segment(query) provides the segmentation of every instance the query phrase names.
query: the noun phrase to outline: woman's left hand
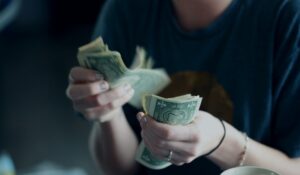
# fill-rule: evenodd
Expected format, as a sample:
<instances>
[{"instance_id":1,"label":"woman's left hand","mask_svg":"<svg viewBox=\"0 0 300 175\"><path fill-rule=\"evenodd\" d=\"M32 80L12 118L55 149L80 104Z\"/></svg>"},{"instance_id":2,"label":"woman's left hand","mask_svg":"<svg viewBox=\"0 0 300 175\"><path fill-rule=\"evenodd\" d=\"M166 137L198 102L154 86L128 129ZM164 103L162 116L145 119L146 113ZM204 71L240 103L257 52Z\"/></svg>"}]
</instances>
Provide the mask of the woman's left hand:
<instances>
[{"instance_id":1,"label":"woman's left hand","mask_svg":"<svg viewBox=\"0 0 300 175\"><path fill-rule=\"evenodd\" d=\"M137 117L140 123L142 131L141 130L141 135L143 139L146 146L152 154L158 158L163 160L167 160L171 150L172 151L172 155L169 161L174 164L179 166L191 162L198 157L207 153L218 145L224 133L224 131L220 120L208 113L203 111L198 111L193 122L187 125L170 125L161 123L156 121L149 116L145 115L141 112L137 113Z\"/></svg>"}]
</instances>

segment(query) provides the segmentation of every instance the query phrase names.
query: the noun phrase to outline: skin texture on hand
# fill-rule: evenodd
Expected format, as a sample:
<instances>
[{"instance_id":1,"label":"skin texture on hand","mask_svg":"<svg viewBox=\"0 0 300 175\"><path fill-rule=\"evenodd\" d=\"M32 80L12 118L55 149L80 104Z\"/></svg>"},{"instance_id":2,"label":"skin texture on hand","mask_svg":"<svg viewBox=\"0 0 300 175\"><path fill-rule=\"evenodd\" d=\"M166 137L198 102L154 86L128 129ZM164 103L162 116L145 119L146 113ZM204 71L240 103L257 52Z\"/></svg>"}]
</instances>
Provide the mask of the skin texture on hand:
<instances>
[{"instance_id":1,"label":"skin texture on hand","mask_svg":"<svg viewBox=\"0 0 300 175\"><path fill-rule=\"evenodd\" d=\"M220 141L223 135L223 130L222 125L219 120L208 113L203 111L199 111L196 116L194 121L189 124L184 126L180 125L171 125L160 123L154 120L149 116L145 115L142 113L138 113L137 117L140 123L142 129L141 134L143 139L146 146L151 152L155 156L165 161L168 156L170 151L174 152L173 153L170 162L174 164L179 166L191 162L198 157L205 154L214 148Z\"/></svg>"},{"instance_id":2,"label":"skin texture on hand","mask_svg":"<svg viewBox=\"0 0 300 175\"><path fill-rule=\"evenodd\" d=\"M128 83L110 90L109 84L103 78L103 76L95 71L79 67L74 67L76 68L71 69L69 76L69 85L66 91L67 96L72 100L74 109L79 112L83 114L88 120L97 120L101 122L106 122L110 120L120 112L122 106L130 100L134 93L134 91Z\"/></svg>"},{"instance_id":3,"label":"skin texture on hand","mask_svg":"<svg viewBox=\"0 0 300 175\"><path fill-rule=\"evenodd\" d=\"M142 112L138 113L137 118L139 121L142 129L141 134L145 144L152 154L163 160L167 160L170 151L173 151L172 157L170 161L172 163L179 166L190 162L212 150L219 142L222 137L223 131L221 122L210 114L199 110L194 122L184 126L177 125L175 126L165 124L157 122L149 116L143 114ZM249 138L246 155L245 165L249 165L263 167L273 170L281 174L295 175L299 173L299 168L300 158L291 158L284 154L284 153L255 141ZM225 138L220 147L206 157L219 166L220 168L225 169L238 166L241 154L244 148L245 140L243 134L225 121L226 133Z\"/></svg>"},{"instance_id":4,"label":"skin texture on hand","mask_svg":"<svg viewBox=\"0 0 300 175\"><path fill-rule=\"evenodd\" d=\"M125 85L112 89L110 88L108 83L103 78L103 76L95 71L79 67L75 67L71 69L69 76L69 85L66 91L67 96L71 99L75 110L83 114L86 119L94 121L94 126L90 136L89 146L91 154L95 161L106 174L132 174L137 171L136 168L138 167L134 159L136 149L138 143L137 138L134 134L127 121L122 109L122 106L130 100L134 93L134 90L129 85Z\"/></svg>"}]
</instances>

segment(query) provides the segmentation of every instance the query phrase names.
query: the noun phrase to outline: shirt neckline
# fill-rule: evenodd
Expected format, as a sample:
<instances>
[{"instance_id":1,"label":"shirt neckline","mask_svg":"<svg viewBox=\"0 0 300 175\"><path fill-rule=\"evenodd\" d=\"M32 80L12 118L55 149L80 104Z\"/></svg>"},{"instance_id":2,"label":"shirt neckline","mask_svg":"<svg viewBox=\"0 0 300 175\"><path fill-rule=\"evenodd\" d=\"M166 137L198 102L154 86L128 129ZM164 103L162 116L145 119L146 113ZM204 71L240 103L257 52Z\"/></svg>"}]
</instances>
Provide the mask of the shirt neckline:
<instances>
[{"instance_id":1,"label":"shirt neckline","mask_svg":"<svg viewBox=\"0 0 300 175\"><path fill-rule=\"evenodd\" d=\"M183 30L181 26L180 26L176 17L173 5L171 1L173 0L167 0L167 12L172 26L176 31L180 35L184 37L195 39L201 39L199 38L209 37L228 26L234 20L232 19L239 8L240 2L242 0L233 0L231 3L219 17L209 25L206 27L194 30L195 31L187 31Z\"/></svg>"}]
</instances>

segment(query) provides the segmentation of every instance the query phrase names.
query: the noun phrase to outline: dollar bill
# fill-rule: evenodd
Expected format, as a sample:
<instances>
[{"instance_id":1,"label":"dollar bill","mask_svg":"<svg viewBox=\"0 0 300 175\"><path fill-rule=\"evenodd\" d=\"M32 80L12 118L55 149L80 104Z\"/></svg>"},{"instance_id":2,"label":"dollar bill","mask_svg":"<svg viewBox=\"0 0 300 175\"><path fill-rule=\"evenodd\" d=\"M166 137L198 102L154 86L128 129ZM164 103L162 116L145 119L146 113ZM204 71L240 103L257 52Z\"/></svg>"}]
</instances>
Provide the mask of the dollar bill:
<instances>
[{"instance_id":1,"label":"dollar bill","mask_svg":"<svg viewBox=\"0 0 300 175\"><path fill-rule=\"evenodd\" d=\"M202 98L198 96L193 96L189 94L185 95L171 98L165 98L154 95L145 95L143 98L143 108L147 115L148 114L154 119L159 122L168 124L173 125L186 125L193 121L196 113L201 105ZM147 167L153 169L162 169L167 167L171 165L171 163L165 160L161 160L152 155L150 151L146 148L144 142L142 141L139 146L137 152L136 157L136 161L137 161Z\"/></svg>"},{"instance_id":2,"label":"dollar bill","mask_svg":"<svg viewBox=\"0 0 300 175\"><path fill-rule=\"evenodd\" d=\"M131 85L135 91L134 95L129 103L137 108L141 108L141 97L145 94L156 94L164 88L170 83L170 79L164 69L152 69L153 64L154 64L152 59L146 59L146 52L142 47L137 47L136 55L133 62L132 69L127 68L119 52L109 50L108 46L104 44L104 43L101 37L79 48L78 55L77 55L79 64L84 67L95 70L102 74L109 83L112 88L119 86L125 83L131 84Z\"/></svg>"}]
</instances>

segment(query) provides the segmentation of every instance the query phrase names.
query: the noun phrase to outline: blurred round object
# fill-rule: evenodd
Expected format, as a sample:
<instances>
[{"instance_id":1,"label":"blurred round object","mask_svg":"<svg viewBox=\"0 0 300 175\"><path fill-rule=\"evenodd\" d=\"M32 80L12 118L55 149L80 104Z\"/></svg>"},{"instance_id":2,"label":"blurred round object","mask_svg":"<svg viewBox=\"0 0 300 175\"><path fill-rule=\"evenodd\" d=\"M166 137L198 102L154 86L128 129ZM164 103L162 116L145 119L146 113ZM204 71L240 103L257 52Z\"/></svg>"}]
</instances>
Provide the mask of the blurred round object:
<instances>
[{"instance_id":1,"label":"blurred round object","mask_svg":"<svg viewBox=\"0 0 300 175\"><path fill-rule=\"evenodd\" d=\"M19 9L21 4L21 0L0 0L0 31L2 30L13 20L17 13Z\"/></svg>"},{"instance_id":2,"label":"blurred round object","mask_svg":"<svg viewBox=\"0 0 300 175\"><path fill-rule=\"evenodd\" d=\"M15 172L15 168L12 160L8 153L4 152L3 151L0 155L0 175L13 175L17 174Z\"/></svg>"},{"instance_id":3,"label":"blurred round object","mask_svg":"<svg viewBox=\"0 0 300 175\"><path fill-rule=\"evenodd\" d=\"M267 169L262 168L253 166L239 166L241 167L237 167L229 169L223 172L221 175L279 175L279 174Z\"/></svg>"}]
</instances>

